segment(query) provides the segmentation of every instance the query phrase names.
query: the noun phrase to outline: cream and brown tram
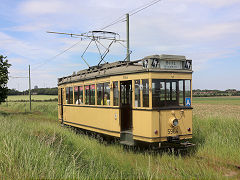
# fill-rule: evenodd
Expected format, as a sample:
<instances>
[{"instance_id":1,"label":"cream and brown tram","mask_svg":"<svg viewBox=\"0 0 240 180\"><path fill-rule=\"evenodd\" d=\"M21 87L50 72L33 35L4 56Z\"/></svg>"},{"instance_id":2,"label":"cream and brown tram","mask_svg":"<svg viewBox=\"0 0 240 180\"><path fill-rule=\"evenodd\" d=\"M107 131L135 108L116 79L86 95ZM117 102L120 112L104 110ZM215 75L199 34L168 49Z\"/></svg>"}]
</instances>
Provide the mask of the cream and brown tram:
<instances>
[{"instance_id":1,"label":"cream and brown tram","mask_svg":"<svg viewBox=\"0 0 240 180\"><path fill-rule=\"evenodd\" d=\"M108 63L82 70L69 76L58 79L58 90L59 96L58 111L59 121L64 124L99 133L119 138L121 144L130 145L134 145L138 143L149 143L153 144L166 143L176 143L192 138L192 108L191 104L192 96L192 60L187 60L185 56L167 55L153 55L134 61L120 61L112 63Z\"/></svg>"}]
</instances>

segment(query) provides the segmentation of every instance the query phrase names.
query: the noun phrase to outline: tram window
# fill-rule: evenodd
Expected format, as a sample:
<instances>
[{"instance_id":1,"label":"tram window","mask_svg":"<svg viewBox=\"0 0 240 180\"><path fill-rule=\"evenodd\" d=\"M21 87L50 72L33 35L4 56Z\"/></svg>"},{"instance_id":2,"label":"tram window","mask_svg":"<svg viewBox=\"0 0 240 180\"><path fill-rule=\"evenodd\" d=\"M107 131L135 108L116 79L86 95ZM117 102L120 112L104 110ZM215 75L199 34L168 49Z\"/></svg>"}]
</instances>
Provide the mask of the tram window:
<instances>
[{"instance_id":1,"label":"tram window","mask_svg":"<svg viewBox=\"0 0 240 180\"><path fill-rule=\"evenodd\" d=\"M88 85L86 86L85 87L85 104L89 105L87 104L89 104L89 100L90 94L89 85Z\"/></svg>"},{"instance_id":2,"label":"tram window","mask_svg":"<svg viewBox=\"0 0 240 180\"><path fill-rule=\"evenodd\" d=\"M70 103L69 102L69 87L67 87L66 90L66 104Z\"/></svg>"},{"instance_id":3,"label":"tram window","mask_svg":"<svg viewBox=\"0 0 240 180\"><path fill-rule=\"evenodd\" d=\"M75 87L74 88L74 100L75 104L80 104L79 99L79 87L77 86Z\"/></svg>"},{"instance_id":4,"label":"tram window","mask_svg":"<svg viewBox=\"0 0 240 180\"><path fill-rule=\"evenodd\" d=\"M69 87L69 103L67 104L73 104L73 87Z\"/></svg>"},{"instance_id":5,"label":"tram window","mask_svg":"<svg viewBox=\"0 0 240 180\"><path fill-rule=\"evenodd\" d=\"M189 80L159 80L153 79L152 82L152 94L153 100L152 98L153 107L173 106L181 106L185 104L184 102L185 98L190 97L191 97L191 81Z\"/></svg>"},{"instance_id":6,"label":"tram window","mask_svg":"<svg viewBox=\"0 0 240 180\"><path fill-rule=\"evenodd\" d=\"M143 107L149 107L149 80L148 79L144 79L143 81L142 79L143 91Z\"/></svg>"},{"instance_id":7,"label":"tram window","mask_svg":"<svg viewBox=\"0 0 240 180\"><path fill-rule=\"evenodd\" d=\"M141 103L140 98L140 80L136 80L134 81L135 85L135 107L140 107L141 106L140 101Z\"/></svg>"},{"instance_id":8,"label":"tram window","mask_svg":"<svg viewBox=\"0 0 240 180\"><path fill-rule=\"evenodd\" d=\"M79 103L82 104L83 104L83 87L81 86L79 86Z\"/></svg>"},{"instance_id":9,"label":"tram window","mask_svg":"<svg viewBox=\"0 0 240 180\"><path fill-rule=\"evenodd\" d=\"M172 85L171 89L172 93L171 92L172 95L172 99L170 100L175 101L177 101L177 84L174 80L171 85Z\"/></svg>"},{"instance_id":10,"label":"tram window","mask_svg":"<svg viewBox=\"0 0 240 180\"><path fill-rule=\"evenodd\" d=\"M164 80L153 79L152 82L152 97L153 97L152 99L153 107L160 107L165 105L165 84Z\"/></svg>"},{"instance_id":11,"label":"tram window","mask_svg":"<svg viewBox=\"0 0 240 180\"><path fill-rule=\"evenodd\" d=\"M184 105L184 93L183 86L184 80L179 80L179 105Z\"/></svg>"},{"instance_id":12,"label":"tram window","mask_svg":"<svg viewBox=\"0 0 240 180\"><path fill-rule=\"evenodd\" d=\"M61 89L58 89L58 103L61 104L61 95L60 92L61 94Z\"/></svg>"},{"instance_id":13,"label":"tram window","mask_svg":"<svg viewBox=\"0 0 240 180\"><path fill-rule=\"evenodd\" d=\"M110 105L110 88L109 83L100 83L102 84L97 84L97 104L100 105Z\"/></svg>"},{"instance_id":14,"label":"tram window","mask_svg":"<svg viewBox=\"0 0 240 180\"><path fill-rule=\"evenodd\" d=\"M164 106L165 104L165 98L166 98L165 93L166 91L165 90L166 86L165 88L165 83L166 82L162 81L158 83L160 83L159 87L160 85L160 91L159 89L160 95L160 106Z\"/></svg>"},{"instance_id":15,"label":"tram window","mask_svg":"<svg viewBox=\"0 0 240 180\"><path fill-rule=\"evenodd\" d=\"M112 105L117 106L119 105L119 93L118 86L118 82L116 81L117 82L113 82L113 102L114 104Z\"/></svg>"},{"instance_id":16,"label":"tram window","mask_svg":"<svg viewBox=\"0 0 240 180\"><path fill-rule=\"evenodd\" d=\"M77 86L75 87L74 88L74 100L75 104L83 104L83 87L81 86Z\"/></svg>"},{"instance_id":17,"label":"tram window","mask_svg":"<svg viewBox=\"0 0 240 180\"><path fill-rule=\"evenodd\" d=\"M97 105L101 105L101 104L103 97L103 84L97 84Z\"/></svg>"},{"instance_id":18,"label":"tram window","mask_svg":"<svg viewBox=\"0 0 240 180\"><path fill-rule=\"evenodd\" d=\"M191 98L191 81L189 80L185 80L185 98ZM186 106L186 101L185 104Z\"/></svg>"},{"instance_id":19,"label":"tram window","mask_svg":"<svg viewBox=\"0 0 240 180\"><path fill-rule=\"evenodd\" d=\"M95 85L90 85L90 103L88 104L92 105L95 105Z\"/></svg>"},{"instance_id":20,"label":"tram window","mask_svg":"<svg viewBox=\"0 0 240 180\"><path fill-rule=\"evenodd\" d=\"M104 96L103 105L110 105L110 90L109 83L104 83Z\"/></svg>"},{"instance_id":21,"label":"tram window","mask_svg":"<svg viewBox=\"0 0 240 180\"><path fill-rule=\"evenodd\" d=\"M166 102L169 102L170 101L170 97L171 93L170 90L171 92L170 87L170 82L165 82L166 91L165 95L166 94L165 98Z\"/></svg>"}]
</instances>

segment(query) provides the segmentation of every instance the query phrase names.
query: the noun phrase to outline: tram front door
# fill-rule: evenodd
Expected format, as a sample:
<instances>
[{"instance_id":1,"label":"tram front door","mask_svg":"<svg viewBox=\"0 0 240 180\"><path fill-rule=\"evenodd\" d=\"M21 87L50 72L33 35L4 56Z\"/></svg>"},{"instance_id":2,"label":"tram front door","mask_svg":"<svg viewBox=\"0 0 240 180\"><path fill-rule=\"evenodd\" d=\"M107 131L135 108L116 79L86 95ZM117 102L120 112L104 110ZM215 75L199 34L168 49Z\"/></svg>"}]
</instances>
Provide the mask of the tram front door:
<instances>
[{"instance_id":1,"label":"tram front door","mask_svg":"<svg viewBox=\"0 0 240 180\"><path fill-rule=\"evenodd\" d=\"M121 124L121 131L132 130L132 81L121 81L120 86L120 106Z\"/></svg>"}]
</instances>

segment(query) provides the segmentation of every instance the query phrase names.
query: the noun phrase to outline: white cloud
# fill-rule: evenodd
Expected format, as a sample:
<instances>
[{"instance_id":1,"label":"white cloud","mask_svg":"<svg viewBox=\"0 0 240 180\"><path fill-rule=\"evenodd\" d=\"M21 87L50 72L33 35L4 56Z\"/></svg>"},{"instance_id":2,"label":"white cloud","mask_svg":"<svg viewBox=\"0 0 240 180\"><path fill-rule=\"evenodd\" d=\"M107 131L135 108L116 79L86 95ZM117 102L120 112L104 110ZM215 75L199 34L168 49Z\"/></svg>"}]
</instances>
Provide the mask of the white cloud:
<instances>
[{"instance_id":1,"label":"white cloud","mask_svg":"<svg viewBox=\"0 0 240 180\"><path fill-rule=\"evenodd\" d=\"M199 29L195 31L190 32L188 31L185 35L185 37L190 38L200 39L203 40L208 40L212 41L216 39L222 39L227 35L236 35L240 34L239 30L240 26L240 22L226 22L228 23L211 24L207 24Z\"/></svg>"},{"instance_id":2,"label":"white cloud","mask_svg":"<svg viewBox=\"0 0 240 180\"><path fill-rule=\"evenodd\" d=\"M60 75L76 71L85 66L80 57L89 41L83 41L79 44L55 59L50 58L76 43L79 39L72 38L67 36L50 34L44 32L48 30L75 33L81 33L91 30L95 30L108 24L120 16L132 9L133 9L150 1L148 0L131 1L127 0L116 0L118 1L106 0L101 1L95 0L84 1L74 0L25 0L17 4L16 11L12 21L16 23L12 26L1 28L0 37L0 49L10 55L14 64L19 64L17 58L26 57L26 63L32 63L33 67L38 67L42 64L44 65L36 70L43 71L38 74L36 81L42 81L47 78L57 78L55 77L43 77L43 74L54 73L61 71ZM134 51L131 55L132 59L138 59L150 54L180 54L185 55L194 61L195 70L200 71L206 68L209 61L223 56L227 58L237 51L240 44L240 38L238 30L240 27L238 11L240 11L239 0L204 0L200 1L190 0L185 0L181 1L177 0L163 0L157 4L135 15L130 17L130 48ZM123 57L125 56L126 51L121 45L113 44L110 53L109 59ZM119 32L122 39L125 39L125 22L107 28L106 30ZM97 62L98 55L93 57L93 53L98 53L96 46L92 45L88 51L89 57L86 53L86 58L93 64ZM13 38L12 33L16 33ZM83 66L79 66L82 62Z\"/></svg>"},{"instance_id":3,"label":"white cloud","mask_svg":"<svg viewBox=\"0 0 240 180\"><path fill-rule=\"evenodd\" d=\"M40 0L42 1L36 0L32 0L34 1L26 1L21 4L19 8L21 13L25 14L38 15L54 14L57 13L65 12L66 8L66 7L68 4L58 0Z\"/></svg>"},{"instance_id":4,"label":"white cloud","mask_svg":"<svg viewBox=\"0 0 240 180\"><path fill-rule=\"evenodd\" d=\"M196 3L200 3L204 5L208 6L210 5L211 7L220 8L228 6L235 4L239 4L240 3L239 0L203 0L199 1ZM193 2L197 2L194 0L189 0L189 1Z\"/></svg>"}]
</instances>

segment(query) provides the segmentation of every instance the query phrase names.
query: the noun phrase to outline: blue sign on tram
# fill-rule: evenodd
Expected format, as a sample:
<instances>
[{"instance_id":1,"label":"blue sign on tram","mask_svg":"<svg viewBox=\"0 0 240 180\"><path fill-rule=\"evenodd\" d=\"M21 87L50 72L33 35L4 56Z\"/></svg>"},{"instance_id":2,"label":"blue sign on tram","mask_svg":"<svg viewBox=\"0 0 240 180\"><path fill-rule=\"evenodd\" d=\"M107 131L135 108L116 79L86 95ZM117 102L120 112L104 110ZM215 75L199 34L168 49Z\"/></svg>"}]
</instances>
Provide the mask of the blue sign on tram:
<instances>
[{"instance_id":1,"label":"blue sign on tram","mask_svg":"<svg viewBox=\"0 0 240 180\"><path fill-rule=\"evenodd\" d=\"M186 106L191 106L191 98L186 98L185 100Z\"/></svg>"}]
</instances>

